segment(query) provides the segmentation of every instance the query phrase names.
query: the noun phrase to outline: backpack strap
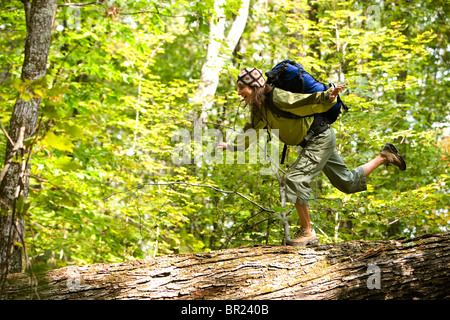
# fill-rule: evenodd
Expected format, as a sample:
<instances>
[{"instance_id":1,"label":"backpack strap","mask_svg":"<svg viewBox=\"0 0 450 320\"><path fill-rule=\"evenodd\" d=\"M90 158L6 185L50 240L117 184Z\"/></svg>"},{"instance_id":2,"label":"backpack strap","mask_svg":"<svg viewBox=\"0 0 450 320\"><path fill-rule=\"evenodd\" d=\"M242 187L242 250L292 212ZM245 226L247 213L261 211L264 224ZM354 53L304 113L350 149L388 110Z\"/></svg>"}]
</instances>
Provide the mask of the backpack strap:
<instances>
[{"instance_id":1,"label":"backpack strap","mask_svg":"<svg viewBox=\"0 0 450 320\"><path fill-rule=\"evenodd\" d=\"M314 120L309 129L306 136L305 137L299 144L302 148L306 147L308 140L315 136L316 136L324 132L330 128L330 125L325 116L319 114L315 116Z\"/></svg>"},{"instance_id":2,"label":"backpack strap","mask_svg":"<svg viewBox=\"0 0 450 320\"><path fill-rule=\"evenodd\" d=\"M284 164L285 159L287 151L287 144L284 144L284 145L282 153L281 163L279 164Z\"/></svg>"}]
</instances>

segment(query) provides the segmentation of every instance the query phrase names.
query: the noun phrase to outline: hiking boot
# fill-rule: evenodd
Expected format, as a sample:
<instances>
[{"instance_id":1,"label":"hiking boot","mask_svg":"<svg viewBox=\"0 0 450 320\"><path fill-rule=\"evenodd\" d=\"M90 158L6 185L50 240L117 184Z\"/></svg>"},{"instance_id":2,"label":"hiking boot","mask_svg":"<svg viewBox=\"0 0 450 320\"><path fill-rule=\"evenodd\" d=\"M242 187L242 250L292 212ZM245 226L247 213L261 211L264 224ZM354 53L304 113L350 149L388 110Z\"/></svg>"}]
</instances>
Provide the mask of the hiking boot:
<instances>
[{"instance_id":1,"label":"hiking boot","mask_svg":"<svg viewBox=\"0 0 450 320\"><path fill-rule=\"evenodd\" d=\"M387 161L386 162L386 166L396 165L401 171L407 170L406 169L406 164L403 158L398 152L394 145L390 143L386 143L382 150L381 149L380 155L384 157Z\"/></svg>"},{"instance_id":2,"label":"hiking boot","mask_svg":"<svg viewBox=\"0 0 450 320\"><path fill-rule=\"evenodd\" d=\"M295 246L305 246L311 244L316 244L320 241L319 240L314 230L308 231L305 229L300 228L296 234L294 238L290 240L286 240L286 244L288 245Z\"/></svg>"}]
</instances>

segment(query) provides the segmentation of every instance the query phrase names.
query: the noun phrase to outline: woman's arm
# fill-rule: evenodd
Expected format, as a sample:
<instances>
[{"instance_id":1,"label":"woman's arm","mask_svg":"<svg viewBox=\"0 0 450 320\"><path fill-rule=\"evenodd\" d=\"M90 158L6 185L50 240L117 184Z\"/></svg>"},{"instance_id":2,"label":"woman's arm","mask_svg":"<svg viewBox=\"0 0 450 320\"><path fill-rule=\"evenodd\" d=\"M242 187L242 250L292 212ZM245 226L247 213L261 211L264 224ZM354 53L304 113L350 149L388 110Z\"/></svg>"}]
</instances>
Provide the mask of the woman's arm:
<instances>
[{"instance_id":1,"label":"woman's arm","mask_svg":"<svg viewBox=\"0 0 450 320\"><path fill-rule=\"evenodd\" d=\"M249 146L252 143L259 137L257 133L259 129L263 129L267 125L265 121L261 120L251 119L251 115L250 118L244 126L242 132L235 137L234 143L231 143L231 150L235 151L239 150L240 151L245 151ZM228 145L226 142L220 142L216 147L222 149L227 149ZM255 130L255 134L248 134L249 130ZM245 135L248 138L242 139Z\"/></svg>"},{"instance_id":2,"label":"woman's arm","mask_svg":"<svg viewBox=\"0 0 450 320\"><path fill-rule=\"evenodd\" d=\"M337 97L339 93L345 86L346 85L340 85L336 87L335 87L333 91L330 93L329 98L332 101L334 101Z\"/></svg>"},{"instance_id":3,"label":"woman's arm","mask_svg":"<svg viewBox=\"0 0 450 320\"><path fill-rule=\"evenodd\" d=\"M334 88L331 88L326 91L322 91L308 94L294 93L276 88L273 92L273 102L275 106L285 111L301 116L306 116L318 113L322 113L327 111L336 103L336 99L339 93L346 85L341 85Z\"/></svg>"}]
</instances>

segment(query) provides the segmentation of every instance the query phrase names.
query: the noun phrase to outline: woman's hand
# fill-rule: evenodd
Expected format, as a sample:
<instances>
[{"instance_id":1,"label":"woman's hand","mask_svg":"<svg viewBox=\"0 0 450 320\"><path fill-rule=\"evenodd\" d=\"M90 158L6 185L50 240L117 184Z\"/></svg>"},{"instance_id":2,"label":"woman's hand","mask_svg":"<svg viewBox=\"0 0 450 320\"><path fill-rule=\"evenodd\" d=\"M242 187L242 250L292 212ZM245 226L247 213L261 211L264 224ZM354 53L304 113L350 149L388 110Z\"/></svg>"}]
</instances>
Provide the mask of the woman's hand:
<instances>
[{"instance_id":1,"label":"woman's hand","mask_svg":"<svg viewBox=\"0 0 450 320\"><path fill-rule=\"evenodd\" d=\"M334 88L334 89L329 96L330 101L332 101L337 97L339 93L345 86L346 85L340 85Z\"/></svg>"},{"instance_id":2,"label":"woman's hand","mask_svg":"<svg viewBox=\"0 0 450 320\"><path fill-rule=\"evenodd\" d=\"M223 149L223 150L227 149L227 143L223 142L220 142L217 146L218 149Z\"/></svg>"}]
</instances>

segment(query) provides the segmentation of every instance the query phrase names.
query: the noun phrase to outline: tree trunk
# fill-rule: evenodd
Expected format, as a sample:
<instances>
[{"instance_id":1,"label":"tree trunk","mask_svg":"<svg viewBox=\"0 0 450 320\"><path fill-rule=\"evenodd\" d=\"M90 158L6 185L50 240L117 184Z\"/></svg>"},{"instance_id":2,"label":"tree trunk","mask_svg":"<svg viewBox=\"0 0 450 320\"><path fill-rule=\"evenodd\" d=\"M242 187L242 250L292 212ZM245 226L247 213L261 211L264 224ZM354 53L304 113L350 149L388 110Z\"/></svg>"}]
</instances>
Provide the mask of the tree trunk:
<instances>
[{"instance_id":1,"label":"tree trunk","mask_svg":"<svg viewBox=\"0 0 450 320\"><path fill-rule=\"evenodd\" d=\"M222 42L226 43L226 49L233 53L245 28L248 16L250 0L244 0L227 36L224 35L225 29L225 15L222 7L226 1L222 0L215 0L215 8L216 16L213 16L210 23L210 33L207 51L207 59L202 69L199 88L193 100L194 103L202 104L204 110L210 110L212 106L214 97L219 81L220 74L225 64L225 58L220 56L220 52L223 47ZM206 119L206 111L203 111L199 119Z\"/></svg>"},{"instance_id":2,"label":"tree trunk","mask_svg":"<svg viewBox=\"0 0 450 320\"><path fill-rule=\"evenodd\" d=\"M37 276L37 285L31 291L29 277L25 274L13 274L8 277L7 299L80 299L129 299L180 300L219 299L224 300L341 299L450 299L450 233L423 235L413 239L384 241L355 241L306 247L266 246L246 247L192 254L162 256L153 259L111 264L99 264L87 266L69 267L51 271Z\"/></svg>"},{"instance_id":3,"label":"tree trunk","mask_svg":"<svg viewBox=\"0 0 450 320\"><path fill-rule=\"evenodd\" d=\"M51 29L56 9L56 0L36 0L30 1L22 0L25 8L27 31L25 46L25 54L22 72L22 79L26 87L16 102L14 108L10 122L6 152L5 165L1 171L0 198L0 207L1 211L0 220L0 274L3 278L8 272L22 272L22 248L18 244L22 243L24 228L23 219L20 211L16 207L16 203L26 199L28 191L29 155L30 150L26 150L24 141L35 134L40 109L41 99L33 91L33 83L45 76L51 36ZM22 98L24 94L30 98Z\"/></svg>"}]
</instances>

